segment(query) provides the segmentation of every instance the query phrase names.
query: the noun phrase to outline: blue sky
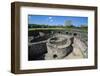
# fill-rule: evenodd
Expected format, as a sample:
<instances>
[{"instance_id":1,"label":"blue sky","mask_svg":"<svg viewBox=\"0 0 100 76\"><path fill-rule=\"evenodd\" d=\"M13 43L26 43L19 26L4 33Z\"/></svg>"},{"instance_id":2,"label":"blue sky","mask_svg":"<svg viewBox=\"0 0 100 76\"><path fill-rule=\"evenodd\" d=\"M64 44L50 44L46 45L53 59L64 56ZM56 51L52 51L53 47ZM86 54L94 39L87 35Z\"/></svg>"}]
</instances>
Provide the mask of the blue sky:
<instances>
[{"instance_id":1,"label":"blue sky","mask_svg":"<svg viewBox=\"0 0 100 76\"><path fill-rule=\"evenodd\" d=\"M83 17L69 16L59 16L45 15L28 15L28 24L43 24L52 25L50 26L55 25L64 25L65 21L68 21L66 20L70 21L69 20L73 22L71 23L76 26L84 25L88 25L88 17Z\"/></svg>"}]
</instances>

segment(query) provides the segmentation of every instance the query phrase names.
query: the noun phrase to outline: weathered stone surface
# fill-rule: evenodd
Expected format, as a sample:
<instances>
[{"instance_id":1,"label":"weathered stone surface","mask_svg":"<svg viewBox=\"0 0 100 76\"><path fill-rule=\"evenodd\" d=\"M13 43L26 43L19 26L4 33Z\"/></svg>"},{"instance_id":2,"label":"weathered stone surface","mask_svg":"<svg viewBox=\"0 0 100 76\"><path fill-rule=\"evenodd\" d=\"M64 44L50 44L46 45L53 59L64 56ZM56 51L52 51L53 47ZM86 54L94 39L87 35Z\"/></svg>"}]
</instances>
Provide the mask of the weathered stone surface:
<instances>
[{"instance_id":1,"label":"weathered stone surface","mask_svg":"<svg viewBox=\"0 0 100 76\"><path fill-rule=\"evenodd\" d=\"M74 59L87 58L88 56L88 36L86 32L83 32L79 30L74 30L70 31L60 30L62 31L56 30L58 31L48 31L50 32L42 31L39 32L38 30L38 33L34 34L35 32L32 34L31 32L32 36L29 36L28 44L29 46L29 60L42 60L46 59L44 60L59 59Z\"/></svg>"}]
</instances>

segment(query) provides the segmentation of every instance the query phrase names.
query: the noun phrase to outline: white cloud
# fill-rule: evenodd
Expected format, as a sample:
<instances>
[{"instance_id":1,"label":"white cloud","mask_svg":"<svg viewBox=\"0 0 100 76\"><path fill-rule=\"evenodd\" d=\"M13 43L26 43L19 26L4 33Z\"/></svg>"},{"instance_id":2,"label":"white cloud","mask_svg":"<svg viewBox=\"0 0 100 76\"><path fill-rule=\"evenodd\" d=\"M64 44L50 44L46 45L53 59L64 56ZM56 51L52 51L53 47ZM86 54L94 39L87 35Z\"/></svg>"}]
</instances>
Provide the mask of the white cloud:
<instances>
[{"instance_id":1,"label":"white cloud","mask_svg":"<svg viewBox=\"0 0 100 76\"><path fill-rule=\"evenodd\" d=\"M49 17L49 19L52 19L52 17Z\"/></svg>"},{"instance_id":2,"label":"white cloud","mask_svg":"<svg viewBox=\"0 0 100 76\"><path fill-rule=\"evenodd\" d=\"M50 20L50 22L53 22L53 20Z\"/></svg>"}]
</instances>

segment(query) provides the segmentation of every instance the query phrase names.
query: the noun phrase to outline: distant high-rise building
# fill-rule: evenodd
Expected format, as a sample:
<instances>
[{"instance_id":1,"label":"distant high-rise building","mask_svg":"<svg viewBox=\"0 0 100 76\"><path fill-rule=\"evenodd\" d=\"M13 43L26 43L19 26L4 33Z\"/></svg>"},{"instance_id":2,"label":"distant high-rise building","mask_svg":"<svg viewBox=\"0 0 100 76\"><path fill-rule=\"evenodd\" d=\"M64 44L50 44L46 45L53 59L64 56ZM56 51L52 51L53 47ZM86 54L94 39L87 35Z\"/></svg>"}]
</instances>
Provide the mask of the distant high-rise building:
<instances>
[{"instance_id":1,"label":"distant high-rise building","mask_svg":"<svg viewBox=\"0 0 100 76\"><path fill-rule=\"evenodd\" d=\"M64 24L64 26L71 26L72 25L72 21L70 20L66 20Z\"/></svg>"}]
</instances>

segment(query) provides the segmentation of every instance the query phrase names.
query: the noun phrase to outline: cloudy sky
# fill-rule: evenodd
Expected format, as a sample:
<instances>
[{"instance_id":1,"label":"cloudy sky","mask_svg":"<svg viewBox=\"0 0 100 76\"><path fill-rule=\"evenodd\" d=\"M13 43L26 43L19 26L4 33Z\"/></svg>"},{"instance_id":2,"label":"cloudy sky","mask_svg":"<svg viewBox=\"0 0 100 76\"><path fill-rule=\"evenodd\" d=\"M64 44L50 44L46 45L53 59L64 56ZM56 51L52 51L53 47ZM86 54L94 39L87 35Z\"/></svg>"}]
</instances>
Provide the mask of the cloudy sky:
<instances>
[{"instance_id":1,"label":"cloudy sky","mask_svg":"<svg viewBox=\"0 0 100 76\"><path fill-rule=\"evenodd\" d=\"M68 16L59 16L45 15L28 15L28 24L43 24L52 25L50 26L55 25L64 25L65 23L65 21L71 21L73 25L77 26L84 25L88 25L88 17L82 17Z\"/></svg>"}]
</instances>

